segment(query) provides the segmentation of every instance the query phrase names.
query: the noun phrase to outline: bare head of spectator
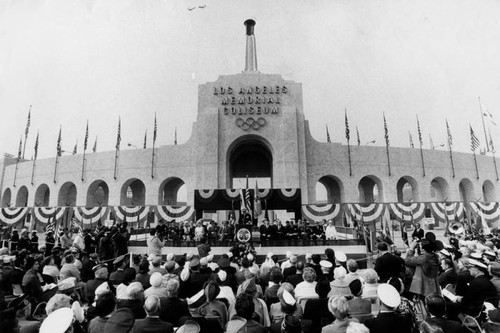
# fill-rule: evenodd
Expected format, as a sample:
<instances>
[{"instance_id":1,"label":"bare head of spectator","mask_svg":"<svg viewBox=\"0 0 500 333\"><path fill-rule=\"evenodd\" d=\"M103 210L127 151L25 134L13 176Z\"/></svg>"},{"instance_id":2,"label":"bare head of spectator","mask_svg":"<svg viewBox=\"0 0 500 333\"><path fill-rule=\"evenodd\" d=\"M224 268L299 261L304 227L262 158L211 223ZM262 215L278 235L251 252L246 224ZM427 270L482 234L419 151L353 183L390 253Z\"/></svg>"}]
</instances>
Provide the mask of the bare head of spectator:
<instances>
[{"instance_id":1,"label":"bare head of spectator","mask_svg":"<svg viewBox=\"0 0 500 333\"><path fill-rule=\"evenodd\" d=\"M400 278L392 277L386 282L391 285L398 291L400 295L404 292L404 285L403 281Z\"/></svg>"},{"instance_id":2,"label":"bare head of spectator","mask_svg":"<svg viewBox=\"0 0 500 333\"><path fill-rule=\"evenodd\" d=\"M388 250L388 248L387 243L383 242L382 242L377 245L377 248L380 253L381 252L387 252Z\"/></svg>"},{"instance_id":3,"label":"bare head of spectator","mask_svg":"<svg viewBox=\"0 0 500 333\"><path fill-rule=\"evenodd\" d=\"M346 273L346 269L342 266L339 266L335 268L333 272L335 281L336 280L344 280L347 272Z\"/></svg>"},{"instance_id":4,"label":"bare head of spectator","mask_svg":"<svg viewBox=\"0 0 500 333\"><path fill-rule=\"evenodd\" d=\"M149 262L145 259L144 259L140 262L139 267L139 273L142 274L147 274L149 271Z\"/></svg>"},{"instance_id":5,"label":"bare head of spectator","mask_svg":"<svg viewBox=\"0 0 500 333\"><path fill-rule=\"evenodd\" d=\"M374 269L370 268L369 268L364 271L364 278L366 283L369 284L375 284L378 282L379 278L379 277L377 273Z\"/></svg>"},{"instance_id":6,"label":"bare head of spectator","mask_svg":"<svg viewBox=\"0 0 500 333\"><path fill-rule=\"evenodd\" d=\"M136 276L136 271L135 269L131 267L128 267L124 269L124 278L123 283L126 285L130 284L131 282L135 280Z\"/></svg>"},{"instance_id":7,"label":"bare head of spectator","mask_svg":"<svg viewBox=\"0 0 500 333\"><path fill-rule=\"evenodd\" d=\"M356 279L349 283L349 288L354 297L359 297L362 295L363 289L363 283L360 279Z\"/></svg>"},{"instance_id":8,"label":"bare head of spectator","mask_svg":"<svg viewBox=\"0 0 500 333\"><path fill-rule=\"evenodd\" d=\"M341 296L334 296L329 299L328 303L328 307L329 311L333 314L335 318L341 320L347 317L349 308L348 303L345 297Z\"/></svg>"},{"instance_id":9,"label":"bare head of spectator","mask_svg":"<svg viewBox=\"0 0 500 333\"><path fill-rule=\"evenodd\" d=\"M167 283L166 288L168 296L169 297L177 297L178 295L180 283L178 279L169 279Z\"/></svg>"},{"instance_id":10,"label":"bare head of spectator","mask_svg":"<svg viewBox=\"0 0 500 333\"><path fill-rule=\"evenodd\" d=\"M236 299L235 309L237 315L247 320L251 320L254 312L255 310L255 306L253 301L253 297L250 295L245 293L241 293Z\"/></svg>"},{"instance_id":11,"label":"bare head of spectator","mask_svg":"<svg viewBox=\"0 0 500 333\"><path fill-rule=\"evenodd\" d=\"M283 274L280 268L276 267L272 267L270 271L269 276L270 281L276 283L276 284L280 284L283 279Z\"/></svg>"},{"instance_id":12,"label":"bare head of spectator","mask_svg":"<svg viewBox=\"0 0 500 333\"><path fill-rule=\"evenodd\" d=\"M158 316L159 315L160 307L160 300L158 296L156 296L152 295L152 296L147 297L144 303L143 307L148 317L154 316Z\"/></svg>"},{"instance_id":13,"label":"bare head of spectator","mask_svg":"<svg viewBox=\"0 0 500 333\"><path fill-rule=\"evenodd\" d=\"M50 298L46 305L46 306L45 310L47 315L58 309L66 307L67 308L71 308L71 301L72 301L71 297L64 294L55 294L54 296Z\"/></svg>"},{"instance_id":14,"label":"bare head of spectator","mask_svg":"<svg viewBox=\"0 0 500 333\"><path fill-rule=\"evenodd\" d=\"M319 264L321 260L321 256L318 254L313 254L312 257L312 261L315 265L319 265Z\"/></svg>"},{"instance_id":15,"label":"bare head of spectator","mask_svg":"<svg viewBox=\"0 0 500 333\"><path fill-rule=\"evenodd\" d=\"M301 274L303 272L304 266L304 262L302 261L298 261L296 265L296 272L297 274Z\"/></svg>"},{"instance_id":16,"label":"bare head of spectator","mask_svg":"<svg viewBox=\"0 0 500 333\"><path fill-rule=\"evenodd\" d=\"M96 311L96 315L101 317L105 317L112 313L115 308L116 304L116 300L114 294L111 292L105 292L103 293L98 295L97 298L95 309Z\"/></svg>"},{"instance_id":17,"label":"bare head of spectator","mask_svg":"<svg viewBox=\"0 0 500 333\"><path fill-rule=\"evenodd\" d=\"M347 262L347 269L350 273L354 273L358 270L358 266L357 262L353 259L348 259Z\"/></svg>"},{"instance_id":18,"label":"bare head of spectator","mask_svg":"<svg viewBox=\"0 0 500 333\"><path fill-rule=\"evenodd\" d=\"M69 264L73 264L74 262L74 258L73 254L69 254L65 256L65 263Z\"/></svg>"},{"instance_id":19,"label":"bare head of spectator","mask_svg":"<svg viewBox=\"0 0 500 333\"><path fill-rule=\"evenodd\" d=\"M131 282L127 287L127 295L129 299L134 299L139 300L142 302L144 299L144 290L142 284L139 282Z\"/></svg>"},{"instance_id":20,"label":"bare head of spectator","mask_svg":"<svg viewBox=\"0 0 500 333\"><path fill-rule=\"evenodd\" d=\"M315 291L318 295L320 299L322 299L327 298L328 294L331 290L331 286L329 281L327 277L326 276L322 276L318 281L315 287Z\"/></svg>"},{"instance_id":21,"label":"bare head of spectator","mask_svg":"<svg viewBox=\"0 0 500 333\"><path fill-rule=\"evenodd\" d=\"M310 267L305 267L307 268L304 268L302 276L304 280L305 281L311 283L315 281L316 281L317 277L316 273L314 269Z\"/></svg>"},{"instance_id":22,"label":"bare head of spectator","mask_svg":"<svg viewBox=\"0 0 500 333\"><path fill-rule=\"evenodd\" d=\"M435 317L442 318L446 313L446 302L444 298L440 295L436 293L432 293L432 294L426 296L425 299L425 304L428 312Z\"/></svg>"}]
</instances>

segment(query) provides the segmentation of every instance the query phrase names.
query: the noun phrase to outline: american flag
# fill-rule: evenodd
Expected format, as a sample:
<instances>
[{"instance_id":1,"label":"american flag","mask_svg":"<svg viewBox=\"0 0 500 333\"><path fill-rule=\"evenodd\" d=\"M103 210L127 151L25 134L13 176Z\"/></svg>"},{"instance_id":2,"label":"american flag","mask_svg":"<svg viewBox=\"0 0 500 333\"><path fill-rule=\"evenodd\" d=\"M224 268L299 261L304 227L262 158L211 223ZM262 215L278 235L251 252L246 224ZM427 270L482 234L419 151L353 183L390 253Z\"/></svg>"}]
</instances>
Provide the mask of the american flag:
<instances>
[{"instance_id":1,"label":"american flag","mask_svg":"<svg viewBox=\"0 0 500 333\"><path fill-rule=\"evenodd\" d=\"M45 232L50 232L48 231L55 233L55 223L56 222L52 221L47 225Z\"/></svg>"},{"instance_id":2,"label":"american flag","mask_svg":"<svg viewBox=\"0 0 500 333\"><path fill-rule=\"evenodd\" d=\"M25 136L27 136L29 132L30 122L30 118L31 108L32 106L30 105L27 121L26 127L25 130Z\"/></svg>"},{"instance_id":3,"label":"american flag","mask_svg":"<svg viewBox=\"0 0 500 333\"><path fill-rule=\"evenodd\" d=\"M422 135L419 122L418 115L417 117L417 125L418 135L420 147L424 146L423 145L423 142Z\"/></svg>"},{"instance_id":4,"label":"american flag","mask_svg":"<svg viewBox=\"0 0 500 333\"><path fill-rule=\"evenodd\" d=\"M480 143L473 130L470 124L470 129L471 145L471 149L474 153L477 148L478 148Z\"/></svg>"},{"instance_id":5,"label":"american flag","mask_svg":"<svg viewBox=\"0 0 500 333\"><path fill-rule=\"evenodd\" d=\"M120 149L121 137L121 118L119 118L118 129L117 134L117 138L116 147L115 145L116 150L119 150Z\"/></svg>"},{"instance_id":6,"label":"american flag","mask_svg":"<svg viewBox=\"0 0 500 333\"><path fill-rule=\"evenodd\" d=\"M157 137L157 123L156 114L155 112L154 125L153 141L153 145L156 141Z\"/></svg>"},{"instance_id":7,"label":"american flag","mask_svg":"<svg viewBox=\"0 0 500 333\"><path fill-rule=\"evenodd\" d=\"M451 151L453 144L453 140L450 128L449 129L449 125L447 121L446 119L447 136L448 138L448 146Z\"/></svg>"},{"instance_id":8,"label":"american flag","mask_svg":"<svg viewBox=\"0 0 500 333\"><path fill-rule=\"evenodd\" d=\"M21 137L18 151L18 157L17 159L18 161L21 160L22 156L22 135Z\"/></svg>"},{"instance_id":9,"label":"american flag","mask_svg":"<svg viewBox=\"0 0 500 333\"><path fill-rule=\"evenodd\" d=\"M389 137L388 128L385 116L385 114L383 115L384 121L384 127L386 146L388 147L390 146Z\"/></svg>"},{"instance_id":10,"label":"american flag","mask_svg":"<svg viewBox=\"0 0 500 333\"><path fill-rule=\"evenodd\" d=\"M61 130L62 132L62 128L60 126L59 137L58 135L57 146L57 156L61 156L62 154L61 141L62 137L61 134L62 136Z\"/></svg>"},{"instance_id":11,"label":"american flag","mask_svg":"<svg viewBox=\"0 0 500 333\"><path fill-rule=\"evenodd\" d=\"M87 122L85 135L84 144L84 151L88 150L87 149L88 141L89 134L88 122L88 120Z\"/></svg>"},{"instance_id":12,"label":"american flag","mask_svg":"<svg viewBox=\"0 0 500 333\"><path fill-rule=\"evenodd\" d=\"M39 134L37 131L37 135L34 148L34 160L38 159L37 158L38 152L39 138Z\"/></svg>"},{"instance_id":13,"label":"american flag","mask_svg":"<svg viewBox=\"0 0 500 333\"><path fill-rule=\"evenodd\" d=\"M348 122L347 111L345 108L345 133L347 142L349 143L350 137L349 123Z\"/></svg>"},{"instance_id":14,"label":"american flag","mask_svg":"<svg viewBox=\"0 0 500 333\"><path fill-rule=\"evenodd\" d=\"M251 211L251 196L249 186L249 180L247 175L246 180L245 197L245 205L248 211Z\"/></svg>"}]
</instances>

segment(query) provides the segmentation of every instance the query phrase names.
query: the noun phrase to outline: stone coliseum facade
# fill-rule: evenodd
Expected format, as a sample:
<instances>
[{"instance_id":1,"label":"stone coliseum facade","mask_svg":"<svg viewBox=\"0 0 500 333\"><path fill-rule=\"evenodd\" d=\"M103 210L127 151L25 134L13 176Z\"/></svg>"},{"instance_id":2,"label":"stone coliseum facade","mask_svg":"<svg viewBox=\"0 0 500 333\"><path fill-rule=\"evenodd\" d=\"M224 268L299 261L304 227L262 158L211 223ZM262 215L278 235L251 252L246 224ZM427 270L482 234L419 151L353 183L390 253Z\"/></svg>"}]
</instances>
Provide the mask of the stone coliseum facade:
<instances>
[{"instance_id":1,"label":"stone coliseum facade","mask_svg":"<svg viewBox=\"0 0 500 333\"><path fill-rule=\"evenodd\" d=\"M473 154L453 152L454 175L451 170L449 151L427 150L400 148L390 147L390 175L385 147L350 145L351 168L349 165L348 146L343 144L319 142L312 137L304 115L301 84L283 79L281 75L258 72L253 30L254 22L250 20L246 22L247 37L246 68L242 73L220 76L216 81L200 85L198 95L198 113L190 139L183 144L162 146L155 149L155 162L152 167L152 149L122 150L118 152L115 172L115 151L86 154L85 171L82 178L82 154L37 160L33 171L33 161L21 161L17 164L15 158L4 157L0 164L0 202L2 207L76 207L186 205L194 208L200 217L196 201L196 191L206 190L239 188L234 179L243 179L247 176L266 178L273 189L295 189L300 191L300 205L318 204L316 189L318 182L325 187L327 203L400 203L410 200L414 202L496 202L498 182L496 167L492 157L477 154L477 172ZM182 186L187 192L187 202L179 202L178 191Z\"/></svg>"}]
</instances>

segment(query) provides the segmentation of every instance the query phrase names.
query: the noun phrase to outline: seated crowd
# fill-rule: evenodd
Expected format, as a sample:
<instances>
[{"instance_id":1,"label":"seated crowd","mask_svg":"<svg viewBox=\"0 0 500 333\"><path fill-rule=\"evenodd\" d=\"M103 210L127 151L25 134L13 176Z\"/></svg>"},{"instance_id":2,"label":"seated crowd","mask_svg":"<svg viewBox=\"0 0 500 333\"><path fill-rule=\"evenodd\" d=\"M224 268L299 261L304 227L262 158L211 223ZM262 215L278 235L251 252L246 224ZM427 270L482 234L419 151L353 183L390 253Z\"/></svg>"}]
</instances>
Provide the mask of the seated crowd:
<instances>
[{"instance_id":1,"label":"seated crowd","mask_svg":"<svg viewBox=\"0 0 500 333\"><path fill-rule=\"evenodd\" d=\"M299 255L288 252L282 261L270 252L260 264L252 252L236 257L230 252L214 259L214 255L187 253L179 257L170 252L165 258L157 254L141 255L124 254L108 260L100 260L97 254L89 254L74 247L63 251L57 247L47 256L37 251L10 252L6 249L0 249L1 265L0 332L83 333L152 333L156 332L201 333L260 333L413 332L469 332L476 328L488 332L498 332L500 327L500 264L497 260L498 248L490 241L467 241L451 238L448 245L438 241L431 232L424 237L411 243L405 255L396 251L391 252L385 242L378 245L379 252L372 268L358 269L358 262L341 251L328 248L324 253Z\"/></svg>"}]
</instances>

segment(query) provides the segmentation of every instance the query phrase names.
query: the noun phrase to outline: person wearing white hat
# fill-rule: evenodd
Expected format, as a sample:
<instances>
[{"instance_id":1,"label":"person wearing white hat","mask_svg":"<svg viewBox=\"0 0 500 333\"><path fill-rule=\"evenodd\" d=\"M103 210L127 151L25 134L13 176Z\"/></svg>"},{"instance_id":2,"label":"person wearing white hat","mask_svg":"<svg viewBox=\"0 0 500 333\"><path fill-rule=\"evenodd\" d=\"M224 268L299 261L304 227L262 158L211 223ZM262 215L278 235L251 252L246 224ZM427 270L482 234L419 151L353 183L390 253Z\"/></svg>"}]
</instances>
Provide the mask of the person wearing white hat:
<instances>
[{"instance_id":1,"label":"person wearing white hat","mask_svg":"<svg viewBox=\"0 0 500 333\"><path fill-rule=\"evenodd\" d=\"M294 254L290 251L286 251L286 260L281 264L281 268L282 272L287 268L291 266L290 257Z\"/></svg>"},{"instance_id":2,"label":"person wearing white hat","mask_svg":"<svg viewBox=\"0 0 500 333\"><path fill-rule=\"evenodd\" d=\"M412 333L412 322L410 318L405 316L402 316L395 312L395 309L399 306L401 299L398 291L391 285L384 283L378 286L377 291L381 304L380 312L375 318L367 319L364 324L369 328L371 333L385 333L389 332L400 333Z\"/></svg>"},{"instance_id":3,"label":"person wearing white hat","mask_svg":"<svg viewBox=\"0 0 500 333\"><path fill-rule=\"evenodd\" d=\"M218 269L219 265L218 267L217 263L213 262L214 258L214 255L212 254L210 254L207 256L208 266L210 268L215 272Z\"/></svg>"},{"instance_id":4,"label":"person wearing white hat","mask_svg":"<svg viewBox=\"0 0 500 333\"><path fill-rule=\"evenodd\" d=\"M65 307L56 310L46 317L42 323L39 332L42 333L61 333L72 332L72 325L74 321L74 317L73 310L70 308Z\"/></svg>"}]
</instances>

